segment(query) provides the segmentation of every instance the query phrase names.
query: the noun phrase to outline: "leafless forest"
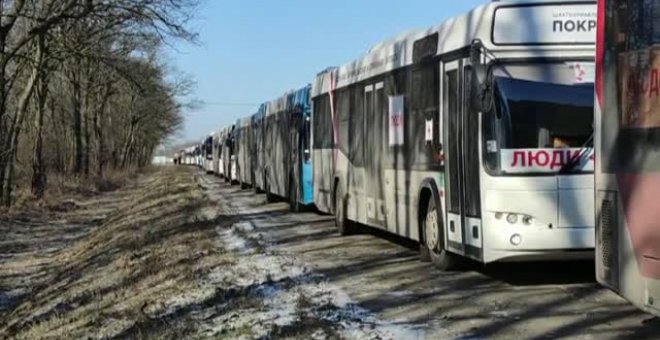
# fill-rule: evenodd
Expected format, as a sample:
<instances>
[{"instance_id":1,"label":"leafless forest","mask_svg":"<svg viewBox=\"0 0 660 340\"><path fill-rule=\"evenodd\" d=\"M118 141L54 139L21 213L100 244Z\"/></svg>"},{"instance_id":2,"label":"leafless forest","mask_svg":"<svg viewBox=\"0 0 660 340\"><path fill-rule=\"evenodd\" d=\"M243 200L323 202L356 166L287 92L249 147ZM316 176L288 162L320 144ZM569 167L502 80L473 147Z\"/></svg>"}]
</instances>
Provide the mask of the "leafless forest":
<instances>
[{"instance_id":1,"label":"leafless forest","mask_svg":"<svg viewBox=\"0 0 660 340\"><path fill-rule=\"evenodd\" d=\"M117 170L127 173L148 163L154 151L182 122L181 107L175 98L190 91L191 81L175 75L163 60L163 46L195 41L195 34L188 29L187 24L199 8L197 0L0 0L0 9L0 198L3 206L8 207L26 199L42 199L58 177L80 182L101 183L105 177Z\"/></svg>"}]
</instances>

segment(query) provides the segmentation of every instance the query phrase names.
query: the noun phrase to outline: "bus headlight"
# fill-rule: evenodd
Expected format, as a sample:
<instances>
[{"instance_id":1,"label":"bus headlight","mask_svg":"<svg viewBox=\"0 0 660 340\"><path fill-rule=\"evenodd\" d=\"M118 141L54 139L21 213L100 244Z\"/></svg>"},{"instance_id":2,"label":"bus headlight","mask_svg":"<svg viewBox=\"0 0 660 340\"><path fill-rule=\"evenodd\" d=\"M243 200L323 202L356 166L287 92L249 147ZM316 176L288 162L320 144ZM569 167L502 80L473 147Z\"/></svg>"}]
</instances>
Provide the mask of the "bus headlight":
<instances>
[{"instance_id":1,"label":"bus headlight","mask_svg":"<svg viewBox=\"0 0 660 340\"><path fill-rule=\"evenodd\" d=\"M507 222L511 224L516 224L518 221L518 215L513 213L509 213L506 218Z\"/></svg>"},{"instance_id":2,"label":"bus headlight","mask_svg":"<svg viewBox=\"0 0 660 340\"><path fill-rule=\"evenodd\" d=\"M523 224L529 226L533 224L534 220L532 216L526 215L522 218L522 220Z\"/></svg>"}]
</instances>

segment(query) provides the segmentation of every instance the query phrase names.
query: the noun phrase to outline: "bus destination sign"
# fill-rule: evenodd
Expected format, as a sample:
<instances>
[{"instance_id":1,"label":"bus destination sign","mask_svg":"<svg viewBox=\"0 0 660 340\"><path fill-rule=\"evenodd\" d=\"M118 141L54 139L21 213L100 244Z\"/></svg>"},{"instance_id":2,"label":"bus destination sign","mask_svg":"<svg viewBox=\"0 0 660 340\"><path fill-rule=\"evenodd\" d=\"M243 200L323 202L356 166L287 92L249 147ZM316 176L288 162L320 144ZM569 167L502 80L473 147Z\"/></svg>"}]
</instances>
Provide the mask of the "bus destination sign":
<instances>
[{"instance_id":1,"label":"bus destination sign","mask_svg":"<svg viewBox=\"0 0 660 340\"><path fill-rule=\"evenodd\" d=\"M571 5L546 5L502 7L495 10L492 40L494 44L508 45L513 44L591 44L595 43L596 25L596 5L584 4L575 4Z\"/></svg>"}]
</instances>

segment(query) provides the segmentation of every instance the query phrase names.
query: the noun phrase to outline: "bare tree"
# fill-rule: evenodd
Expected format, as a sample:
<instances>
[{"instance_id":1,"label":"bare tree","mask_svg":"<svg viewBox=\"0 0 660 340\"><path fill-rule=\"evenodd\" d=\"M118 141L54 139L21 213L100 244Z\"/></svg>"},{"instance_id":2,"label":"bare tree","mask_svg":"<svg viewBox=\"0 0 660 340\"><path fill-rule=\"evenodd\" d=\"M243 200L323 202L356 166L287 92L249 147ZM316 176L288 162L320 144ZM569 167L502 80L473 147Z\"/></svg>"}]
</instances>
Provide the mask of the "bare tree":
<instances>
[{"instance_id":1,"label":"bare tree","mask_svg":"<svg viewBox=\"0 0 660 340\"><path fill-rule=\"evenodd\" d=\"M86 177L93 171L95 176L103 176L105 166L128 168L147 164L154 150L181 122L180 109L175 100L179 85L166 82L165 67L158 61L162 45L177 40L194 41L195 35L185 28L197 8L197 0L0 0L0 200L5 205L11 205L16 163L21 135L29 136L33 146L30 153L32 169L31 192L38 198L43 197L47 181L47 168ZM26 117L31 115L28 126L26 131Z\"/></svg>"}]
</instances>

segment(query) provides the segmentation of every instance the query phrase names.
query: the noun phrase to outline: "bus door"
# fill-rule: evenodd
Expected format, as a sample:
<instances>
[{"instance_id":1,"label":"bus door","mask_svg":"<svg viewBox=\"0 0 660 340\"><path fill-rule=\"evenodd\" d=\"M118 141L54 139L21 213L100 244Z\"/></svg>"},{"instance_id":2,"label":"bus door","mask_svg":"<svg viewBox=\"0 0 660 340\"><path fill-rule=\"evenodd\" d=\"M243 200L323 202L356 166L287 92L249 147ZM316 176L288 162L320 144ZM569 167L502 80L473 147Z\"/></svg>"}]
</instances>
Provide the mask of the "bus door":
<instances>
[{"instance_id":1,"label":"bus door","mask_svg":"<svg viewBox=\"0 0 660 340\"><path fill-rule=\"evenodd\" d=\"M301 203L308 205L313 203L313 174L311 136L311 118L310 111L304 112L303 110L302 121L302 125L300 129L301 147L302 153L301 157L302 161L301 163L302 167L301 178Z\"/></svg>"},{"instance_id":2,"label":"bus door","mask_svg":"<svg viewBox=\"0 0 660 340\"><path fill-rule=\"evenodd\" d=\"M445 223L447 248L455 252L477 259L482 259L482 230L479 167L479 115L469 109L471 68L467 59L463 59L450 62L444 64L443 75L443 104L445 147L445 185L447 218Z\"/></svg>"},{"instance_id":3,"label":"bus door","mask_svg":"<svg viewBox=\"0 0 660 340\"><path fill-rule=\"evenodd\" d=\"M384 149L384 142L386 138L384 131L386 121L382 120L386 114L385 107L386 107L385 98L384 83L382 81L365 87L365 136L367 143L365 143L366 155L365 159L367 175L367 223L385 228L385 215L383 159Z\"/></svg>"}]
</instances>

